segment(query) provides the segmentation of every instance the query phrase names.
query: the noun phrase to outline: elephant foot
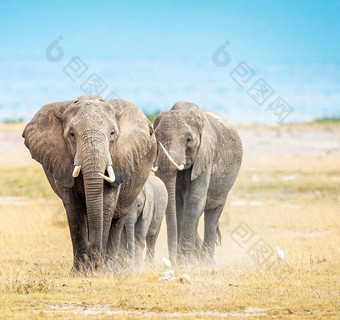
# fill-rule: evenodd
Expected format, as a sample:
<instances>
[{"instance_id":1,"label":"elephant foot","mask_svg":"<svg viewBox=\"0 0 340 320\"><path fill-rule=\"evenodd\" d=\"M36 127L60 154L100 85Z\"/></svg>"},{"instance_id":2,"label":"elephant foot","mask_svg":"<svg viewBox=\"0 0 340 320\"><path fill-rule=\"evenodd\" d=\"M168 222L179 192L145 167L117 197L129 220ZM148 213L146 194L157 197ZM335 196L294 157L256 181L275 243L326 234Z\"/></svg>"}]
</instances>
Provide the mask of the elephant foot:
<instances>
[{"instance_id":1,"label":"elephant foot","mask_svg":"<svg viewBox=\"0 0 340 320\"><path fill-rule=\"evenodd\" d=\"M201 262L201 269L205 269L214 270L217 268L217 265L214 259L212 258L208 258L210 259L202 259Z\"/></svg>"},{"instance_id":2,"label":"elephant foot","mask_svg":"<svg viewBox=\"0 0 340 320\"><path fill-rule=\"evenodd\" d=\"M92 276L93 274L93 270L91 268L87 268L81 267L81 268L73 266L71 269L70 274L71 276L76 277L85 277Z\"/></svg>"},{"instance_id":3,"label":"elephant foot","mask_svg":"<svg viewBox=\"0 0 340 320\"><path fill-rule=\"evenodd\" d=\"M170 251L169 254L169 260L171 261L172 265L176 265L177 263L178 255L177 250L175 251Z\"/></svg>"},{"instance_id":4,"label":"elephant foot","mask_svg":"<svg viewBox=\"0 0 340 320\"><path fill-rule=\"evenodd\" d=\"M104 272L115 274L121 272L121 271L126 269L129 265L129 259L126 257L122 258L122 257L117 258L115 257L109 257L107 256L104 263Z\"/></svg>"},{"instance_id":5,"label":"elephant foot","mask_svg":"<svg viewBox=\"0 0 340 320\"><path fill-rule=\"evenodd\" d=\"M185 252L185 254L182 250L182 252L178 254L177 259L177 264L178 268L183 269L191 269L189 270L196 269L199 265L199 260L198 260L196 251L190 252Z\"/></svg>"},{"instance_id":6,"label":"elephant foot","mask_svg":"<svg viewBox=\"0 0 340 320\"><path fill-rule=\"evenodd\" d=\"M71 270L71 274L75 276L79 276L86 275L90 272L91 272L93 267L92 266L89 256L87 254L83 254L81 255L75 256L74 259L73 265Z\"/></svg>"},{"instance_id":7,"label":"elephant foot","mask_svg":"<svg viewBox=\"0 0 340 320\"><path fill-rule=\"evenodd\" d=\"M216 267L217 266L215 261L213 255L208 252L204 247L202 251L201 250L200 261L201 267L204 268L215 269Z\"/></svg>"}]
</instances>

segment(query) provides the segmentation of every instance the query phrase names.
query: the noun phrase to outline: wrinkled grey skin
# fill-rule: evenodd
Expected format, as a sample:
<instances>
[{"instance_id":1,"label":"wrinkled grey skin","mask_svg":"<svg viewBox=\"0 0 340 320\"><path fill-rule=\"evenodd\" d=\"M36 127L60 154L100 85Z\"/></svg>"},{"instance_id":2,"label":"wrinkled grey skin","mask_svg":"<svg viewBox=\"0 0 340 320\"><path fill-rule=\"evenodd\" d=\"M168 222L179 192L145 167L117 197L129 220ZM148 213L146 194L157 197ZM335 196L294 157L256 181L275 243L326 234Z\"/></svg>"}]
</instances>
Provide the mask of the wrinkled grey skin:
<instances>
[{"instance_id":1,"label":"wrinkled grey skin","mask_svg":"<svg viewBox=\"0 0 340 320\"><path fill-rule=\"evenodd\" d=\"M114 260L117 255L123 226L130 206L146 181L156 154L156 141L152 126L149 121L139 109L131 103L123 100L105 100L98 96L82 96L75 100L57 102L46 105L40 109L24 129L23 136L25 140L25 144L34 159L41 163L52 188L63 202L67 215L73 247L74 260L73 269L77 272L84 267L97 267L100 262ZM108 175L106 171L109 165L113 166L116 178L115 182L111 184L99 176L98 172ZM81 165L81 170L79 176L74 178L72 174L75 165Z\"/></svg>"},{"instance_id":2,"label":"wrinkled grey skin","mask_svg":"<svg viewBox=\"0 0 340 320\"><path fill-rule=\"evenodd\" d=\"M135 261L136 265L141 265L144 247L146 242L146 257L148 261L152 263L154 260L155 250L155 246L160 230L163 218L167 207L168 197L166 188L163 182L152 173L151 172L149 177L138 196L130 208L122 235L122 241L124 249L128 251L129 257L132 261Z\"/></svg>"},{"instance_id":3,"label":"wrinkled grey skin","mask_svg":"<svg viewBox=\"0 0 340 320\"><path fill-rule=\"evenodd\" d=\"M228 193L233 185L238 174L242 159L242 146L240 138L231 124L220 115L212 111L200 109L197 105L187 102L177 102L170 111L160 113L155 120L154 125L157 141L161 142L178 165L184 164L184 168L181 172L172 165L158 143L158 150L157 159L155 163L158 167L157 175L161 178L167 187L168 195L168 203L166 214L169 253L172 260L175 261L178 253L178 263L195 261L195 244L200 240L197 236L197 228L200 217L204 210L204 235L203 250L206 260L212 262L214 253L219 219L226 201Z\"/></svg>"}]
</instances>

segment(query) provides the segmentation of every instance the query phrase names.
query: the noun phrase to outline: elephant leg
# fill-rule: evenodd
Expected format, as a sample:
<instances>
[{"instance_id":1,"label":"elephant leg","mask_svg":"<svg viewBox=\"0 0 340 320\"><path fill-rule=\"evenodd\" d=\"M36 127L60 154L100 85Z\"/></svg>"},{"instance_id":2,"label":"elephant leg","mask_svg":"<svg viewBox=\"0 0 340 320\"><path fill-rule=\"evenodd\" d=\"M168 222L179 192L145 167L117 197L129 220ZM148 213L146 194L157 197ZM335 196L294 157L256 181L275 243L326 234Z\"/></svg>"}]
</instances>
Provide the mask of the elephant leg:
<instances>
[{"instance_id":1,"label":"elephant leg","mask_svg":"<svg viewBox=\"0 0 340 320\"><path fill-rule=\"evenodd\" d=\"M85 269L89 266L89 251L88 230L88 226L86 214L81 202L73 195L69 195L68 198L63 200L67 215L68 222L72 241L74 259L73 266L73 270L76 272L82 271L80 270Z\"/></svg>"},{"instance_id":2,"label":"elephant leg","mask_svg":"<svg viewBox=\"0 0 340 320\"><path fill-rule=\"evenodd\" d=\"M140 216L135 226L136 254L136 259L135 261L137 266L141 265L143 258L144 251L146 239L146 237L148 229L146 224L147 220L143 220Z\"/></svg>"},{"instance_id":3,"label":"elephant leg","mask_svg":"<svg viewBox=\"0 0 340 320\"><path fill-rule=\"evenodd\" d=\"M196 255L198 259L201 255L202 248L203 242L203 241L200 236L198 230L199 218L197 221L196 230L196 234L195 245Z\"/></svg>"},{"instance_id":4,"label":"elephant leg","mask_svg":"<svg viewBox=\"0 0 340 320\"><path fill-rule=\"evenodd\" d=\"M123 260L127 257L127 238L126 229L125 226L122 230L121 236L121 240L119 253Z\"/></svg>"},{"instance_id":5,"label":"elephant leg","mask_svg":"<svg viewBox=\"0 0 340 320\"><path fill-rule=\"evenodd\" d=\"M214 258L214 253L217 236L217 230L219 218L222 212L224 207L224 203L219 206L213 209L205 210L204 221L204 241L203 246L206 260L207 258L210 263L214 262L213 256Z\"/></svg>"},{"instance_id":6,"label":"elephant leg","mask_svg":"<svg viewBox=\"0 0 340 320\"><path fill-rule=\"evenodd\" d=\"M119 262L118 260L120 244L121 239L121 235L127 216L127 209L125 215L120 215L120 218L112 219L112 220L107 247L106 251L107 253L106 262L111 261L115 262Z\"/></svg>"},{"instance_id":7,"label":"elephant leg","mask_svg":"<svg viewBox=\"0 0 340 320\"><path fill-rule=\"evenodd\" d=\"M104 214L103 221L103 250L107 255L107 249L109 238L112 222L113 217L116 207L116 202L117 204L120 189L120 185L118 188L104 187L103 194L103 216ZM108 257L105 256L105 261Z\"/></svg>"},{"instance_id":8,"label":"elephant leg","mask_svg":"<svg viewBox=\"0 0 340 320\"><path fill-rule=\"evenodd\" d=\"M52 188L57 195L62 199L64 207L66 211L72 243L74 260L72 270L78 273L82 269L86 269L89 265L89 250L88 227L88 223L86 214L86 210L83 204L80 199L75 196L73 189L67 188L62 185L56 180L53 177L49 172L44 169L47 178Z\"/></svg>"},{"instance_id":9,"label":"elephant leg","mask_svg":"<svg viewBox=\"0 0 340 320\"><path fill-rule=\"evenodd\" d=\"M147 249L146 253L146 257L149 262L152 263L154 262L155 254L155 247L156 241L158 237L160 232L160 227L154 235L147 235L146 240L146 245Z\"/></svg>"},{"instance_id":10,"label":"elephant leg","mask_svg":"<svg viewBox=\"0 0 340 320\"><path fill-rule=\"evenodd\" d=\"M180 192L176 192L176 208L177 226L177 239L181 238L180 237L181 229L183 220L184 210L184 203L182 194Z\"/></svg>"},{"instance_id":11,"label":"elephant leg","mask_svg":"<svg viewBox=\"0 0 340 320\"><path fill-rule=\"evenodd\" d=\"M199 218L203 211L206 203L207 193L208 187L209 185L211 168L207 168L199 177L192 181L190 185L188 185L184 197L184 213L180 237L179 240L179 251L181 258L185 264L193 260L195 255L195 247L197 228Z\"/></svg>"}]
</instances>

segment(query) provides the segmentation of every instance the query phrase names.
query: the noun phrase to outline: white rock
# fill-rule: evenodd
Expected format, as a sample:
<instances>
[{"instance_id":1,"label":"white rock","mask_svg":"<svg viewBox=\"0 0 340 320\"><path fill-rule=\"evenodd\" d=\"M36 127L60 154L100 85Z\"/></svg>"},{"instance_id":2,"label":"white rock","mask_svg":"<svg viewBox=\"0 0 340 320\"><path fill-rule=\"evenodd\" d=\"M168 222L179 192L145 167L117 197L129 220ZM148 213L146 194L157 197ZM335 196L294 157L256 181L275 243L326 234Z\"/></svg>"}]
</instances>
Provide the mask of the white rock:
<instances>
[{"instance_id":1,"label":"white rock","mask_svg":"<svg viewBox=\"0 0 340 320\"><path fill-rule=\"evenodd\" d=\"M163 277L172 278L170 277L174 276L174 271L172 270L168 270L170 271L163 272Z\"/></svg>"},{"instance_id":2,"label":"white rock","mask_svg":"<svg viewBox=\"0 0 340 320\"><path fill-rule=\"evenodd\" d=\"M285 257L284 251L282 250L277 246L276 249L277 249L277 253L281 259L284 259Z\"/></svg>"},{"instance_id":3,"label":"white rock","mask_svg":"<svg viewBox=\"0 0 340 320\"><path fill-rule=\"evenodd\" d=\"M184 283L192 283L191 279L190 278L187 274L182 274L182 275L178 277L178 281Z\"/></svg>"},{"instance_id":4,"label":"white rock","mask_svg":"<svg viewBox=\"0 0 340 320\"><path fill-rule=\"evenodd\" d=\"M171 268L171 261L165 257L163 257L163 261L164 265L168 267L169 268Z\"/></svg>"},{"instance_id":5,"label":"white rock","mask_svg":"<svg viewBox=\"0 0 340 320\"><path fill-rule=\"evenodd\" d=\"M166 277L162 276L157 280L160 282L167 282L170 280Z\"/></svg>"}]
</instances>

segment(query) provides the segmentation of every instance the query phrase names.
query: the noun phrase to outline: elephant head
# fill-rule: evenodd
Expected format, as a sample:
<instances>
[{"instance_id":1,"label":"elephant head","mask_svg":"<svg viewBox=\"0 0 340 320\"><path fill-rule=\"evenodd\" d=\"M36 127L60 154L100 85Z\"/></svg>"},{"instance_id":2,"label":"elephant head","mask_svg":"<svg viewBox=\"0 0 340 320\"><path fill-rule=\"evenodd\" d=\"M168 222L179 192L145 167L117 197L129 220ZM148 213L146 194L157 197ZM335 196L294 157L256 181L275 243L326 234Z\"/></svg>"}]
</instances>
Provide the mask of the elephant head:
<instances>
[{"instance_id":1,"label":"elephant head","mask_svg":"<svg viewBox=\"0 0 340 320\"><path fill-rule=\"evenodd\" d=\"M96 253L101 255L103 246L103 190L105 182L105 187L114 188L126 181L136 168L139 162L148 152L152 148L153 140L149 138L153 132L151 125L142 112L135 105L123 100L105 100L95 94L91 96L82 96L75 100L64 101L48 104L39 110L25 128L23 134L26 146L34 159L41 163L44 169L52 175L59 184L67 188L73 188L76 179L83 180L88 224L88 233L91 257ZM104 180L108 181L111 185L107 184Z\"/></svg>"},{"instance_id":2,"label":"elephant head","mask_svg":"<svg viewBox=\"0 0 340 320\"><path fill-rule=\"evenodd\" d=\"M216 135L211 125L202 110L195 105L187 102L177 102L170 111L163 112L159 114L154 123L155 133L158 143L158 155L155 163L157 170L157 176L161 178L165 184L168 192L168 204L166 212L166 216L168 236L168 244L170 256L176 257L177 251L177 229L176 206L176 180L178 172L185 170L191 170L190 177L191 181L195 180L212 163L217 142Z\"/></svg>"},{"instance_id":3,"label":"elephant head","mask_svg":"<svg viewBox=\"0 0 340 320\"><path fill-rule=\"evenodd\" d=\"M154 203L154 195L152 187L148 181L147 181L131 206L125 224L127 240L127 247L130 259L134 260L136 248L135 247L135 225L137 221L140 217L145 220L151 217L153 213ZM147 222L142 225L147 228L148 226ZM147 230L144 230L146 235Z\"/></svg>"}]
</instances>

